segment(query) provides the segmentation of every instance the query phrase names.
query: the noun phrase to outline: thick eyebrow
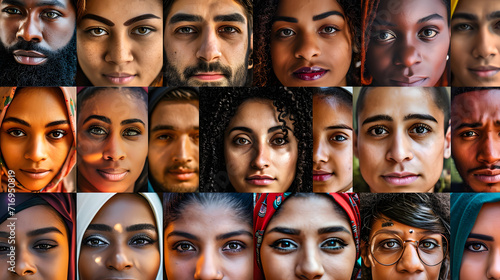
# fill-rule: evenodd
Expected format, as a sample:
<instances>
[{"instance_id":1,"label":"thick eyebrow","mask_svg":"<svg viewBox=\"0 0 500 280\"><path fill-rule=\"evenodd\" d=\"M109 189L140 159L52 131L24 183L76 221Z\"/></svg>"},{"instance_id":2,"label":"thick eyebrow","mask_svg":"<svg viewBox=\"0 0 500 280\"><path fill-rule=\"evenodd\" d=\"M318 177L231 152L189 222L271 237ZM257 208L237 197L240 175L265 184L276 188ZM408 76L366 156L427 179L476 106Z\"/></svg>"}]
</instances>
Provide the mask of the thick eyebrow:
<instances>
[{"instance_id":1,"label":"thick eyebrow","mask_svg":"<svg viewBox=\"0 0 500 280\"><path fill-rule=\"evenodd\" d=\"M353 128L347 125L340 124L338 125L330 126L326 127L325 131L326 130L330 130L341 129L353 130Z\"/></svg>"},{"instance_id":2,"label":"thick eyebrow","mask_svg":"<svg viewBox=\"0 0 500 280\"><path fill-rule=\"evenodd\" d=\"M299 235L301 231L297 229L282 227L275 227L268 231L268 233L275 232L276 232L289 235Z\"/></svg>"},{"instance_id":3,"label":"thick eyebrow","mask_svg":"<svg viewBox=\"0 0 500 280\"><path fill-rule=\"evenodd\" d=\"M231 129L230 128L229 133L230 133L234 131L239 130L249 133L253 133L253 130L249 129L251 128L243 127L235 127Z\"/></svg>"},{"instance_id":4,"label":"thick eyebrow","mask_svg":"<svg viewBox=\"0 0 500 280\"><path fill-rule=\"evenodd\" d=\"M239 22L243 24L245 24L245 19L241 14L237 13L233 13L233 14L222 15L218 15L214 17L214 21L217 22Z\"/></svg>"},{"instance_id":5,"label":"thick eyebrow","mask_svg":"<svg viewBox=\"0 0 500 280\"><path fill-rule=\"evenodd\" d=\"M53 232L63 234L58 228L54 227L45 227L47 228L42 228L27 232L27 236L30 237L36 236L38 235L42 235L44 234Z\"/></svg>"},{"instance_id":6,"label":"thick eyebrow","mask_svg":"<svg viewBox=\"0 0 500 280\"><path fill-rule=\"evenodd\" d=\"M83 124L84 124L89 121L93 119L94 119L104 122L108 124L111 124L111 120L108 118L104 116L98 115L92 115L88 117L84 120Z\"/></svg>"},{"instance_id":7,"label":"thick eyebrow","mask_svg":"<svg viewBox=\"0 0 500 280\"><path fill-rule=\"evenodd\" d=\"M162 130L176 130L176 127L168 125L157 125L151 129L151 132L154 132ZM199 126L194 126L190 128L194 130L199 130Z\"/></svg>"},{"instance_id":8,"label":"thick eyebrow","mask_svg":"<svg viewBox=\"0 0 500 280\"><path fill-rule=\"evenodd\" d=\"M124 125L136 123L142 123L145 127L145 123L141 120L136 118L132 119L128 119L121 121L121 125Z\"/></svg>"},{"instance_id":9,"label":"thick eyebrow","mask_svg":"<svg viewBox=\"0 0 500 280\"><path fill-rule=\"evenodd\" d=\"M433 14L432 14L428 16L424 17L420 19L419 19L417 23L423 23L431 20L438 19L443 20L444 22L444 18L440 15L436 13L435 13Z\"/></svg>"},{"instance_id":10,"label":"thick eyebrow","mask_svg":"<svg viewBox=\"0 0 500 280\"><path fill-rule=\"evenodd\" d=\"M25 121L18 118L13 117L9 117L9 118L4 119L4 123L7 122L12 122L16 123L29 127L31 127L31 125Z\"/></svg>"},{"instance_id":11,"label":"thick eyebrow","mask_svg":"<svg viewBox=\"0 0 500 280\"><path fill-rule=\"evenodd\" d=\"M497 11L493 12L487 15L487 19L490 20L496 19L500 18L500 11Z\"/></svg>"},{"instance_id":12,"label":"thick eyebrow","mask_svg":"<svg viewBox=\"0 0 500 280\"><path fill-rule=\"evenodd\" d=\"M52 126L56 126L64 124L69 124L69 121L67 120L58 120L60 121L55 121L48 123L45 127L47 128Z\"/></svg>"},{"instance_id":13,"label":"thick eyebrow","mask_svg":"<svg viewBox=\"0 0 500 280\"><path fill-rule=\"evenodd\" d=\"M452 17L452 20L459 19L463 19L473 21L477 21L478 19L478 17L476 15L467 13L454 13Z\"/></svg>"},{"instance_id":14,"label":"thick eyebrow","mask_svg":"<svg viewBox=\"0 0 500 280\"><path fill-rule=\"evenodd\" d=\"M337 232L345 232L350 234L350 231L345 228L346 227L340 226L334 226L330 227L327 227L318 229L318 234L332 233Z\"/></svg>"},{"instance_id":15,"label":"thick eyebrow","mask_svg":"<svg viewBox=\"0 0 500 280\"><path fill-rule=\"evenodd\" d=\"M369 117L364 120L362 124L363 125L367 124L368 123L380 121L393 121L393 118L391 116L387 115L374 115L376 116Z\"/></svg>"},{"instance_id":16,"label":"thick eyebrow","mask_svg":"<svg viewBox=\"0 0 500 280\"><path fill-rule=\"evenodd\" d=\"M492 236L480 234L470 233L468 237L468 238L481 239L479 240L490 241L494 241L494 238Z\"/></svg>"},{"instance_id":17,"label":"thick eyebrow","mask_svg":"<svg viewBox=\"0 0 500 280\"><path fill-rule=\"evenodd\" d=\"M247 235L251 237L253 237L252 233L248 231L244 230L238 230L240 231L228 232L230 233L221 234L216 236L216 240L223 240L231 238L237 236L243 235Z\"/></svg>"},{"instance_id":18,"label":"thick eyebrow","mask_svg":"<svg viewBox=\"0 0 500 280\"><path fill-rule=\"evenodd\" d=\"M156 227L152 224L145 223L143 224L136 224L126 227L126 231L129 232L134 231L149 230L156 231Z\"/></svg>"},{"instance_id":19,"label":"thick eyebrow","mask_svg":"<svg viewBox=\"0 0 500 280\"><path fill-rule=\"evenodd\" d=\"M276 126L272 127L268 129L268 133L271 133L278 130L282 130L283 126ZM283 127L287 130L292 131L291 128L290 128L287 126Z\"/></svg>"},{"instance_id":20,"label":"thick eyebrow","mask_svg":"<svg viewBox=\"0 0 500 280\"><path fill-rule=\"evenodd\" d=\"M417 119L422 120L427 120L432 121L438 123L438 121L432 116L428 114L409 114L404 117L404 121Z\"/></svg>"},{"instance_id":21,"label":"thick eyebrow","mask_svg":"<svg viewBox=\"0 0 500 280\"><path fill-rule=\"evenodd\" d=\"M87 229L88 230L102 231L109 232L110 232L114 229L111 226L103 224L90 224Z\"/></svg>"},{"instance_id":22,"label":"thick eyebrow","mask_svg":"<svg viewBox=\"0 0 500 280\"><path fill-rule=\"evenodd\" d=\"M136 22L147 19L161 19L161 18L153 14L144 14L130 19L126 21L123 25L126 26L128 26Z\"/></svg>"},{"instance_id":23,"label":"thick eyebrow","mask_svg":"<svg viewBox=\"0 0 500 280\"><path fill-rule=\"evenodd\" d=\"M453 129L458 130L464 128L478 128L483 126L483 123L479 122L469 123L464 123L466 122L462 123L455 128ZM495 126L500 126L500 120L497 120L494 122Z\"/></svg>"},{"instance_id":24,"label":"thick eyebrow","mask_svg":"<svg viewBox=\"0 0 500 280\"><path fill-rule=\"evenodd\" d=\"M60 7L64 9L66 9L66 5L63 5L65 4L61 2L56 0L49 0L47 1L43 1L37 2L36 6L38 7L47 6L51 6ZM3 0L2 3L11 5L20 6L25 6L25 3L17 0Z\"/></svg>"},{"instance_id":25,"label":"thick eyebrow","mask_svg":"<svg viewBox=\"0 0 500 280\"><path fill-rule=\"evenodd\" d=\"M342 17L344 19L345 19L344 15L341 13L337 11L330 11L317 15L313 16L313 21L315 21L323 19L330 16L335 15Z\"/></svg>"},{"instance_id":26,"label":"thick eyebrow","mask_svg":"<svg viewBox=\"0 0 500 280\"><path fill-rule=\"evenodd\" d=\"M203 20L202 16L196 15L181 13L180 13L172 16L169 21L169 24L174 24L176 23L185 21L190 22L202 22Z\"/></svg>"},{"instance_id":27,"label":"thick eyebrow","mask_svg":"<svg viewBox=\"0 0 500 280\"><path fill-rule=\"evenodd\" d=\"M167 235L167 239L168 238L172 236L178 236L186 238L197 241L200 239L198 237L192 234L186 232L180 231L173 231Z\"/></svg>"},{"instance_id":28,"label":"thick eyebrow","mask_svg":"<svg viewBox=\"0 0 500 280\"><path fill-rule=\"evenodd\" d=\"M93 14L87 14L83 16L82 15L82 20L85 19L90 19L98 21L103 23L108 26L115 26L115 24L111 21L103 17Z\"/></svg>"},{"instance_id":29,"label":"thick eyebrow","mask_svg":"<svg viewBox=\"0 0 500 280\"><path fill-rule=\"evenodd\" d=\"M279 21L283 21L293 23L298 23L298 19L292 17L280 16L275 16L272 20L272 24L274 24L274 22Z\"/></svg>"}]
</instances>

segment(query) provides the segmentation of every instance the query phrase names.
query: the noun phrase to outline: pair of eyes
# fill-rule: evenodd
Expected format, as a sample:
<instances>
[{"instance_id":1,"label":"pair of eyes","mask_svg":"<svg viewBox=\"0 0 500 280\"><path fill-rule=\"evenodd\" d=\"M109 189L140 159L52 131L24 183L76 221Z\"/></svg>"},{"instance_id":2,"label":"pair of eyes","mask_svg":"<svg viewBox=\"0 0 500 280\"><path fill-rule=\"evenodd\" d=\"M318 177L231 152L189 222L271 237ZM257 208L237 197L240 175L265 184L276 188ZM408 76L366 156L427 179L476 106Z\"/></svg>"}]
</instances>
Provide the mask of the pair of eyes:
<instances>
[{"instance_id":1,"label":"pair of eyes","mask_svg":"<svg viewBox=\"0 0 500 280\"><path fill-rule=\"evenodd\" d=\"M45 252L55 248L59 246L56 242L52 241L45 240L41 240L36 242L35 243L31 248L37 251L41 252ZM10 246L0 244L0 252L5 252L3 253L10 252Z\"/></svg>"},{"instance_id":2,"label":"pair of eyes","mask_svg":"<svg viewBox=\"0 0 500 280\"><path fill-rule=\"evenodd\" d=\"M284 146L288 144L289 142L288 138L287 136L286 138L284 134L280 134L273 136L269 141L270 144L276 146ZM243 146L252 145L252 139L247 136L237 136L233 138L232 142L237 145L239 146Z\"/></svg>"},{"instance_id":3,"label":"pair of eyes","mask_svg":"<svg viewBox=\"0 0 500 280\"><path fill-rule=\"evenodd\" d=\"M54 140L58 140L61 139L68 134L66 131L59 129L51 131L50 132L46 134L47 138ZM10 129L6 132L10 135L16 138L20 138L28 136L27 135L27 133L21 129L13 128L14 129Z\"/></svg>"},{"instance_id":4,"label":"pair of eyes","mask_svg":"<svg viewBox=\"0 0 500 280\"><path fill-rule=\"evenodd\" d=\"M247 248L247 246L244 242L236 240L232 240L232 241L227 242L221 247L221 251L223 252L232 253L238 253L242 251ZM181 242L177 242L173 245L173 249L180 253L183 253L196 252L200 250L197 246L192 243L188 241L179 241Z\"/></svg>"},{"instance_id":5,"label":"pair of eyes","mask_svg":"<svg viewBox=\"0 0 500 280\"><path fill-rule=\"evenodd\" d=\"M276 36L279 38L288 38L297 35L297 32L290 28L281 28L276 31ZM337 28L336 27L331 25L326 25L328 26L323 26L318 30L318 34L325 35L332 35L341 30Z\"/></svg>"},{"instance_id":6,"label":"pair of eyes","mask_svg":"<svg viewBox=\"0 0 500 280\"><path fill-rule=\"evenodd\" d=\"M291 239L283 238L285 239L279 239L273 242L270 247L279 251L287 253L295 251L299 249L300 245L299 243ZM323 250L332 251L341 250L345 248L348 244L341 238L333 237L334 238L329 238L320 243L319 247Z\"/></svg>"},{"instance_id":7,"label":"pair of eyes","mask_svg":"<svg viewBox=\"0 0 500 280\"><path fill-rule=\"evenodd\" d=\"M152 27L146 26L141 26L134 28L131 30L131 34L135 35L144 36L151 34L151 33L156 31L156 29ZM110 34L110 31L109 31L104 28L100 27L96 27L94 28L89 28L84 31L92 36L97 37L105 36Z\"/></svg>"},{"instance_id":8,"label":"pair of eyes","mask_svg":"<svg viewBox=\"0 0 500 280\"><path fill-rule=\"evenodd\" d=\"M391 42L397 39L397 36L395 32L391 30L383 30L375 33L372 37L377 41L381 43L386 43ZM434 39L440 33L438 29L435 27L427 27L422 29L417 33L417 37L424 41L430 41Z\"/></svg>"},{"instance_id":9,"label":"pair of eyes","mask_svg":"<svg viewBox=\"0 0 500 280\"><path fill-rule=\"evenodd\" d=\"M83 239L82 244L88 247L95 248L106 247L110 245L111 243L108 239L102 236L98 235L92 235ZM153 244L157 241L147 234L142 233L140 234L135 235L128 241L128 245L136 247L143 247L148 245Z\"/></svg>"},{"instance_id":10,"label":"pair of eyes","mask_svg":"<svg viewBox=\"0 0 500 280\"><path fill-rule=\"evenodd\" d=\"M156 139L169 142L170 141L172 141L178 138L177 136L176 138L176 134L161 134L156 137ZM192 140L194 142L199 142L199 133L195 133L197 134L190 134L189 136Z\"/></svg>"},{"instance_id":11,"label":"pair of eyes","mask_svg":"<svg viewBox=\"0 0 500 280\"><path fill-rule=\"evenodd\" d=\"M50 20L54 20L58 18L63 16L64 15L60 12L56 10L47 9L49 10L45 10L40 13L40 17L45 18ZM7 7L1 10L4 12L10 15L23 15L23 13L20 9L13 7Z\"/></svg>"},{"instance_id":12,"label":"pair of eyes","mask_svg":"<svg viewBox=\"0 0 500 280\"><path fill-rule=\"evenodd\" d=\"M107 136L110 132L109 130L101 126L97 126L93 125L95 126L90 126L87 130L90 135L97 137L103 137ZM131 127L124 129L121 134L122 136L127 137L133 137L142 135L142 131L139 129L135 127Z\"/></svg>"},{"instance_id":13,"label":"pair of eyes","mask_svg":"<svg viewBox=\"0 0 500 280\"><path fill-rule=\"evenodd\" d=\"M474 30L480 28L476 25L478 24L463 23L460 23L453 25L453 30L461 32L465 32ZM493 23L493 29L497 29L497 33L500 28L500 21Z\"/></svg>"},{"instance_id":14,"label":"pair of eyes","mask_svg":"<svg viewBox=\"0 0 500 280\"><path fill-rule=\"evenodd\" d=\"M421 123L417 123L419 124L415 124L408 129L408 133L412 135L422 136L432 132L433 131L431 127L429 125ZM390 134L390 130L388 127L381 125L377 125L370 127L367 131L370 136L378 137L382 137Z\"/></svg>"},{"instance_id":15,"label":"pair of eyes","mask_svg":"<svg viewBox=\"0 0 500 280\"><path fill-rule=\"evenodd\" d=\"M402 249L403 245L400 240L394 239L388 239L390 240L385 240L380 243L379 246L387 250L398 250ZM418 242L418 245L419 249L426 250L432 250L441 247L438 242L438 241L431 239L423 239Z\"/></svg>"},{"instance_id":16,"label":"pair of eyes","mask_svg":"<svg viewBox=\"0 0 500 280\"><path fill-rule=\"evenodd\" d=\"M234 26L222 26L217 29L217 33L223 35L221 34L231 35L241 33L243 32L238 28ZM179 34L196 34L200 32L197 27L191 26L183 26L176 29L175 29L174 33Z\"/></svg>"}]
</instances>

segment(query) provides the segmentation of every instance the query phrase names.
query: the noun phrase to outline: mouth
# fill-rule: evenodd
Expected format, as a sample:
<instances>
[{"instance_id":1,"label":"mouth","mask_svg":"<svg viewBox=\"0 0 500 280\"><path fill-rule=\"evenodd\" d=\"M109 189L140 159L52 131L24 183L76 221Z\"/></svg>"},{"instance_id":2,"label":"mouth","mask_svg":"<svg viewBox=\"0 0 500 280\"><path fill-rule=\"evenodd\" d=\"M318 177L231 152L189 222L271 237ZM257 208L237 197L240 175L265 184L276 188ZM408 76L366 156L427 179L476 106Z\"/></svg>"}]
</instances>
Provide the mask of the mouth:
<instances>
[{"instance_id":1,"label":"mouth","mask_svg":"<svg viewBox=\"0 0 500 280\"><path fill-rule=\"evenodd\" d=\"M390 80L390 84L394 86L410 87L413 86L421 86L428 82L428 78L426 77L411 77L409 78L399 78L395 80L393 79Z\"/></svg>"},{"instance_id":2,"label":"mouth","mask_svg":"<svg viewBox=\"0 0 500 280\"><path fill-rule=\"evenodd\" d=\"M46 177L51 171L50 169L20 169L22 173L29 177L33 179L42 179Z\"/></svg>"},{"instance_id":3,"label":"mouth","mask_svg":"<svg viewBox=\"0 0 500 280\"><path fill-rule=\"evenodd\" d=\"M196 176L197 172L195 170L191 169L182 168L178 168L176 169L172 169L168 170L168 174L173 177L179 181L186 181L192 179Z\"/></svg>"},{"instance_id":4,"label":"mouth","mask_svg":"<svg viewBox=\"0 0 500 280\"><path fill-rule=\"evenodd\" d=\"M130 171L126 169L120 168L108 168L106 169L97 169L97 173L103 178L108 181L117 182L121 181L127 176Z\"/></svg>"},{"instance_id":5,"label":"mouth","mask_svg":"<svg viewBox=\"0 0 500 280\"><path fill-rule=\"evenodd\" d=\"M325 181L331 178L336 173L332 172L329 172L321 170L313 170L313 181Z\"/></svg>"},{"instance_id":6,"label":"mouth","mask_svg":"<svg viewBox=\"0 0 500 280\"><path fill-rule=\"evenodd\" d=\"M409 172L393 172L383 175L382 174L382 178L388 183L393 185L400 186L408 185L416 181L419 177L419 175Z\"/></svg>"},{"instance_id":7,"label":"mouth","mask_svg":"<svg viewBox=\"0 0 500 280\"><path fill-rule=\"evenodd\" d=\"M269 175L253 175L246 178L244 179L250 184L260 186L264 186L269 185L275 182L276 180L275 178Z\"/></svg>"},{"instance_id":8,"label":"mouth","mask_svg":"<svg viewBox=\"0 0 500 280\"><path fill-rule=\"evenodd\" d=\"M30 65L38 65L42 64L46 62L48 58L42 53L35 51L17 50L13 52L13 53L15 61L19 63L19 64Z\"/></svg>"},{"instance_id":9,"label":"mouth","mask_svg":"<svg viewBox=\"0 0 500 280\"><path fill-rule=\"evenodd\" d=\"M293 72L293 76L299 79L307 81L312 81L317 80L323 77L329 70L321 68L321 67L314 66L312 67L303 67L298 69Z\"/></svg>"},{"instance_id":10,"label":"mouth","mask_svg":"<svg viewBox=\"0 0 500 280\"><path fill-rule=\"evenodd\" d=\"M480 169L473 173L474 178L479 181L487 184L498 183L500 182L500 170L498 169Z\"/></svg>"},{"instance_id":11,"label":"mouth","mask_svg":"<svg viewBox=\"0 0 500 280\"><path fill-rule=\"evenodd\" d=\"M225 75L219 72L199 72L201 73L196 73L196 74L191 76L191 78L193 78L204 81L215 81L225 79L226 77Z\"/></svg>"},{"instance_id":12,"label":"mouth","mask_svg":"<svg viewBox=\"0 0 500 280\"><path fill-rule=\"evenodd\" d=\"M492 66L480 66L476 67L468 68L468 70L478 77L483 78L488 78L494 76L498 73L500 72L500 68Z\"/></svg>"},{"instance_id":13,"label":"mouth","mask_svg":"<svg viewBox=\"0 0 500 280\"><path fill-rule=\"evenodd\" d=\"M127 73L120 73L116 72L116 73L103 74L104 77L113 84L120 85L122 85L130 83L137 75L135 75Z\"/></svg>"}]
</instances>

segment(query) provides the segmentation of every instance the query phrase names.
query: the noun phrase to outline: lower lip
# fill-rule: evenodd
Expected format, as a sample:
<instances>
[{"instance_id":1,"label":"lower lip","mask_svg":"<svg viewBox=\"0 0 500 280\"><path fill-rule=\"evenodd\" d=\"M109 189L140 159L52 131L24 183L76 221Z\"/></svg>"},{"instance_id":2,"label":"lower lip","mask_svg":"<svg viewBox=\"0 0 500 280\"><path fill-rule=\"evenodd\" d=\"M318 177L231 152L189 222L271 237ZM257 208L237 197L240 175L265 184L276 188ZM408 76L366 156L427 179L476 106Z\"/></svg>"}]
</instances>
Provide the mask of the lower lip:
<instances>
[{"instance_id":1,"label":"lower lip","mask_svg":"<svg viewBox=\"0 0 500 280\"><path fill-rule=\"evenodd\" d=\"M216 75L197 75L191 76L194 78L205 81L212 81L224 79L226 77L223 75L218 74Z\"/></svg>"},{"instance_id":2,"label":"lower lip","mask_svg":"<svg viewBox=\"0 0 500 280\"><path fill-rule=\"evenodd\" d=\"M323 174L321 175L313 175L313 181L325 181L329 179L334 175L330 174Z\"/></svg>"},{"instance_id":3,"label":"lower lip","mask_svg":"<svg viewBox=\"0 0 500 280\"><path fill-rule=\"evenodd\" d=\"M195 177L195 173L194 172L186 173L180 173L170 172L168 173L176 179L180 181L186 181L191 179Z\"/></svg>"},{"instance_id":4,"label":"lower lip","mask_svg":"<svg viewBox=\"0 0 500 280\"><path fill-rule=\"evenodd\" d=\"M423 79L415 81L415 82L410 83L406 83L398 81L391 80L391 84L395 86L402 86L406 87L411 86L420 86L427 82L428 79L427 78L423 78Z\"/></svg>"},{"instance_id":5,"label":"lower lip","mask_svg":"<svg viewBox=\"0 0 500 280\"><path fill-rule=\"evenodd\" d=\"M25 175L33 179L42 179L46 177L50 172L50 171L41 172L37 173L30 172L22 170L21 170Z\"/></svg>"},{"instance_id":6,"label":"lower lip","mask_svg":"<svg viewBox=\"0 0 500 280\"><path fill-rule=\"evenodd\" d=\"M246 179L247 182L253 185L257 185L260 186L264 185L268 185L272 184L275 180L271 179Z\"/></svg>"},{"instance_id":7,"label":"lower lip","mask_svg":"<svg viewBox=\"0 0 500 280\"><path fill-rule=\"evenodd\" d=\"M492 77L493 76L497 74L500 70L487 70L483 71L471 70L470 71L479 77L484 78Z\"/></svg>"},{"instance_id":8,"label":"lower lip","mask_svg":"<svg viewBox=\"0 0 500 280\"><path fill-rule=\"evenodd\" d=\"M131 76L117 77L108 76L104 75L112 84L121 85L130 83L136 76L134 75Z\"/></svg>"},{"instance_id":9,"label":"lower lip","mask_svg":"<svg viewBox=\"0 0 500 280\"><path fill-rule=\"evenodd\" d=\"M474 177L477 180L484 183L499 183L500 181L500 174L498 175L479 175L475 174Z\"/></svg>"},{"instance_id":10,"label":"lower lip","mask_svg":"<svg viewBox=\"0 0 500 280\"><path fill-rule=\"evenodd\" d=\"M307 81L312 81L317 80L323 77L327 72L328 71L317 71L319 72L305 73L293 73L294 76L299 79Z\"/></svg>"},{"instance_id":11,"label":"lower lip","mask_svg":"<svg viewBox=\"0 0 500 280\"><path fill-rule=\"evenodd\" d=\"M21 64L28 65L39 65L45 63L47 59L46 57L36 57L24 56L14 55L15 61Z\"/></svg>"},{"instance_id":12,"label":"lower lip","mask_svg":"<svg viewBox=\"0 0 500 280\"><path fill-rule=\"evenodd\" d=\"M401 186L410 184L414 182L418 179L419 176L415 175L411 175L413 176L398 177L382 176L386 182L390 183L389 184Z\"/></svg>"},{"instance_id":13,"label":"lower lip","mask_svg":"<svg viewBox=\"0 0 500 280\"><path fill-rule=\"evenodd\" d=\"M97 170L98 174L105 179L109 181L113 181L114 182L123 180L128 173L129 172L117 173L109 173L99 170Z\"/></svg>"}]
</instances>

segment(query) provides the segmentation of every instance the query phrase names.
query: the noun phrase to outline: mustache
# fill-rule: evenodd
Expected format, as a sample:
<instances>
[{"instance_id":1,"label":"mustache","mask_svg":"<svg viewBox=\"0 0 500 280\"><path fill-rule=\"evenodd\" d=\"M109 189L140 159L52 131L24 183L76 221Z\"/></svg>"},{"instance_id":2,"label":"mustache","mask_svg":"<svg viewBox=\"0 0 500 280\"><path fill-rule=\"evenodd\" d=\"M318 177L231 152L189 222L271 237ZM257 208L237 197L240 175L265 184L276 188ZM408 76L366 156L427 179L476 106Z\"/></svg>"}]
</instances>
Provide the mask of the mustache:
<instances>
[{"instance_id":1,"label":"mustache","mask_svg":"<svg viewBox=\"0 0 500 280\"><path fill-rule=\"evenodd\" d=\"M500 169L500 166L498 165L493 165L489 166L482 166L474 168L468 170L468 172L473 172L486 169L494 170L496 169Z\"/></svg>"},{"instance_id":2,"label":"mustache","mask_svg":"<svg viewBox=\"0 0 500 280\"><path fill-rule=\"evenodd\" d=\"M166 168L166 172L168 172L172 170L176 170L180 169L189 170L193 171L197 173L199 172L199 167L196 165L183 162L178 162L180 163L175 163L171 165Z\"/></svg>"},{"instance_id":3,"label":"mustache","mask_svg":"<svg viewBox=\"0 0 500 280\"><path fill-rule=\"evenodd\" d=\"M18 50L32 51L36 51L42 53L47 56L51 56L54 52L51 51L39 46L39 43L35 43L31 41L20 40L13 45L5 49L10 53L14 53L12 52Z\"/></svg>"},{"instance_id":4,"label":"mustache","mask_svg":"<svg viewBox=\"0 0 500 280\"><path fill-rule=\"evenodd\" d=\"M228 66L222 65L219 61L211 63L210 63L203 61L198 61L198 63L194 66L190 66L185 69L183 73L185 78L187 79L192 76L196 75L197 73L204 72L219 72L221 73L229 79L232 75L232 71L230 67Z\"/></svg>"}]
</instances>

